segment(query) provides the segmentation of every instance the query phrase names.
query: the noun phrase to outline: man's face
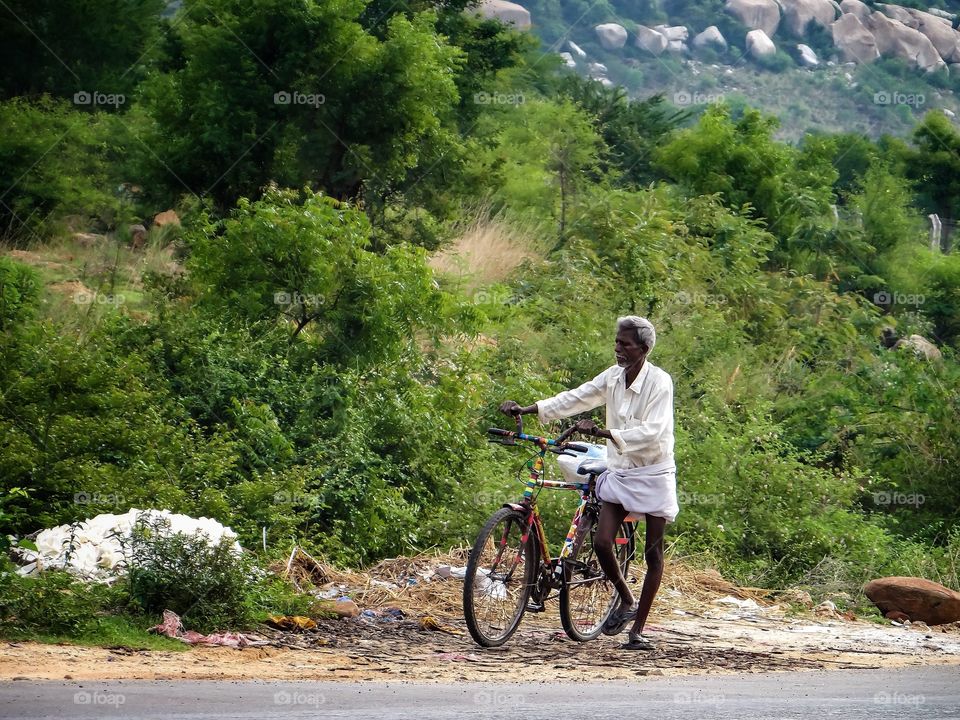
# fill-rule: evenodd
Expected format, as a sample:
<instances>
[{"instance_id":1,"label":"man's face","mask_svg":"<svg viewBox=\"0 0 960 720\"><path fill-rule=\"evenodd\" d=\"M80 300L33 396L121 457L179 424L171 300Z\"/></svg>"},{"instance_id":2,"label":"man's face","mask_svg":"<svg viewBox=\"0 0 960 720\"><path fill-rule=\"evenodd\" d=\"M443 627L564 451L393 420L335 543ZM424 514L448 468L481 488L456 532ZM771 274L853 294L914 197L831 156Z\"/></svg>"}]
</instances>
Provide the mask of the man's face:
<instances>
[{"instance_id":1,"label":"man's face","mask_svg":"<svg viewBox=\"0 0 960 720\"><path fill-rule=\"evenodd\" d=\"M617 363L620 367L630 367L643 360L647 352L646 347L638 342L636 329L631 328L619 329L616 336L615 347L615 352Z\"/></svg>"}]
</instances>

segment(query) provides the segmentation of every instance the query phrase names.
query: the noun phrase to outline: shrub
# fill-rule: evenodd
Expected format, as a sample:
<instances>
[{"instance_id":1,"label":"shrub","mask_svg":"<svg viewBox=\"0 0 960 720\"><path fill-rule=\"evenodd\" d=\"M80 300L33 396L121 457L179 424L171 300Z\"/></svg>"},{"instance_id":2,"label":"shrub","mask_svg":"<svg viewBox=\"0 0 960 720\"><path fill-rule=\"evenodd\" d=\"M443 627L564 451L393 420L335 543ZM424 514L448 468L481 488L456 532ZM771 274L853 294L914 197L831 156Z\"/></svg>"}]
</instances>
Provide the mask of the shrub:
<instances>
[{"instance_id":1,"label":"shrub","mask_svg":"<svg viewBox=\"0 0 960 720\"><path fill-rule=\"evenodd\" d=\"M35 577L21 577L12 570L0 573L0 631L6 635L31 633L78 635L94 629L98 622L98 615L108 608L122 606L125 601L123 589L80 582L67 573L59 571L44 572Z\"/></svg>"},{"instance_id":2,"label":"shrub","mask_svg":"<svg viewBox=\"0 0 960 720\"><path fill-rule=\"evenodd\" d=\"M253 611L247 598L254 570L251 558L235 553L232 542L225 540L213 545L200 534L169 533L169 521L160 520L139 523L135 526L131 544L127 583L130 595L144 610L156 614L168 609L178 614L187 628L204 632L227 626L244 627L253 623Z\"/></svg>"},{"instance_id":3,"label":"shrub","mask_svg":"<svg viewBox=\"0 0 960 720\"><path fill-rule=\"evenodd\" d=\"M14 322L28 315L33 308L39 296L40 281L39 276L33 269L0 256L0 331L4 331Z\"/></svg>"}]
</instances>

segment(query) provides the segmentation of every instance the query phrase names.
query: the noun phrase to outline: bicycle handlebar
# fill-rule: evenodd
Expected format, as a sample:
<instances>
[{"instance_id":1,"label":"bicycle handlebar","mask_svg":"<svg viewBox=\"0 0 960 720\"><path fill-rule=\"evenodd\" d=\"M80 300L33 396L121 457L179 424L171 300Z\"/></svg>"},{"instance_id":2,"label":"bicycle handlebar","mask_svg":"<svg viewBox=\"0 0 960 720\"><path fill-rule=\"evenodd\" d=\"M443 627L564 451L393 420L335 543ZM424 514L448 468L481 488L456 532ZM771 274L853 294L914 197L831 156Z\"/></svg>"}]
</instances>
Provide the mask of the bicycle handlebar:
<instances>
[{"instance_id":1,"label":"bicycle handlebar","mask_svg":"<svg viewBox=\"0 0 960 720\"><path fill-rule=\"evenodd\" d=\"M573 425L555 439L529 435L521 432L504 430L499 428L488 428L487 433L512 440L518 439L533 442L539 445L546 444L547 446L560 447L578 452L587 453L588 449L585 445L566 443L566 439L576 431ZM513 444L508 441L507 444Z\"/></svg>"}]
</instances>

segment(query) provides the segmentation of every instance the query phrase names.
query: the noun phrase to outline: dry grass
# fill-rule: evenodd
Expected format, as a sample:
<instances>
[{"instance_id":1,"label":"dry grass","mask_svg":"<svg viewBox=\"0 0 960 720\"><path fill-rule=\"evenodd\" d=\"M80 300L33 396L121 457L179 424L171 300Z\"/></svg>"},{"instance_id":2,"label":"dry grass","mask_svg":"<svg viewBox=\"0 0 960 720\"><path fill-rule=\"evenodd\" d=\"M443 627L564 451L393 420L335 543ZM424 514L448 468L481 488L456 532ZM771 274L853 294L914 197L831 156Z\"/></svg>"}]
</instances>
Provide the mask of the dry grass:
<instances>
[{"instance_id":1,"label":"dry grass","mask_svg":"<svg viewBox=\"0 0 960 720\"><path fill-rule=\"evenodd\" d=\"M404 556L382 561L364 571L342 570L323 562L304 558L296 550L291 574L301 582L308 577L322 578L321 589L339 586L363 609L371 608L398 607L409 615L459 616L462 612L462 580L435 576L426 581L423 576L439 566L461 567L466 566L469 548L456 548L444 553L437 551L410 557ZM653 609L653 615L666 615L678 606L694 612L710 606L715 599L726 596L755 600L760 606L769 604L770 591L757 588L740 588L722 577L716 570L695 568L682 559L668 557L661 592ZM644 576L643 565L634 564L630 571L639 588ZM556 601L547 604L546 618L554 618L558 609ZM416 584L408 584L409 577L417 580ZM310 567L298 569L301 563Z\"/></svg>"},{"instance_id":2,"label":"dry grass","mask_svg":"<svg viewBox=\"0 0 960 720\"><path fill-rule=\"evenodd\" d=\"M534 224L508 220L503 214L492 214L487 206L464 213L471 219L458 228L453 242L432 257L429 264L439 273L457 280L462 290L468 292L482 286L506 280L512 272L526 260L538 257L543 251L543 242L538 239L542 235Z\"/></svg>"}]
</instances>

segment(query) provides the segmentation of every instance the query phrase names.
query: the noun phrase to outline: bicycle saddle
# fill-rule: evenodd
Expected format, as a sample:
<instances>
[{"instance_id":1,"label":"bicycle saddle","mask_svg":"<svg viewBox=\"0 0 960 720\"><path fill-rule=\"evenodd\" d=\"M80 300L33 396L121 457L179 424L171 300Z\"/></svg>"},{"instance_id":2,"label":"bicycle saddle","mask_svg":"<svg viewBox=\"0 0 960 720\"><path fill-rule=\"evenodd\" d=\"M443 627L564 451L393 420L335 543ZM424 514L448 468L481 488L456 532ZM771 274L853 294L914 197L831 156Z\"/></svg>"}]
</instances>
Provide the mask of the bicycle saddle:
<instances>
[{"instance_id":1,"label":"bicycle saddle","mask_svg":"<svg viewBox=\"0 0 960 720\"><path fill-rule=\"evenodd\" d=\"M604 460L587 460L578 465L577 473L581 475L599 475L608 469Z\"/></svg>"}]
</instances>

